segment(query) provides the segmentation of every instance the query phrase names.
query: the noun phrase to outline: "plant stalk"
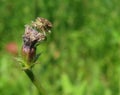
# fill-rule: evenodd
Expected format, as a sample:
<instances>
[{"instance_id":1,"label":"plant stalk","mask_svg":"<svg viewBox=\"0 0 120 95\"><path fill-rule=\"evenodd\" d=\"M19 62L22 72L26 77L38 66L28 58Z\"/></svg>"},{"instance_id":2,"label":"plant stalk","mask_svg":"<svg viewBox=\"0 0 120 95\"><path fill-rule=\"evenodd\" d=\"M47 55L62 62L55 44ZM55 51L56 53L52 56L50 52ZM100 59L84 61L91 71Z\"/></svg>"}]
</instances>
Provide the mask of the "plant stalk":
<instances>
[{"instance_id":1,"label":"plant stalk","mask_svg":"<svg viewBox=\"0 0 120 95\"><path fill-rule=\"evenodd\" d=\"M46 95L46 93L42 86L41 85L40 81L37 79L31 69L26 69L24 70L27 75L30 79L34 85L35 85L39 92L39 95Z\"/></svg>"}]
</instances>

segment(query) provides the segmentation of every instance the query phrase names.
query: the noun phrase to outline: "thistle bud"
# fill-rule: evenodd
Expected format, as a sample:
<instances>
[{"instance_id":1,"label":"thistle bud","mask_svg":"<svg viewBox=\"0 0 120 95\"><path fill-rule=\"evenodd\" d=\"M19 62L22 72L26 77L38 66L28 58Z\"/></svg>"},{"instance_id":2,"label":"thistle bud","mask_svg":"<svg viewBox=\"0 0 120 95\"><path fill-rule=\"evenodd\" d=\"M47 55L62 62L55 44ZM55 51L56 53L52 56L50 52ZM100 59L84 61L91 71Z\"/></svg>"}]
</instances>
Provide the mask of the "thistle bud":
<instances>
[{"instance_id":1,"label":"thistle bud","mask_svg":"<svg viewBox=\"0 0 120 95\"><path fill-rule=\"evenodd\" d=\"M25 64L22 64L25 66L32 67L38 56L37 54L36 56L36 50L38 45L42 42L46 40L47 38L45 34L45 32L49 32L52 27L52 24L47 20L43 18L37 18L35 22L34 21L30 27L30 25L26 25L25 28L25 32L23 36L23 44L21 52L22 52L22 56L25 61ZM40 31L41 32L38 32L38 28Z\"/></svg>"},{"instance_id":2,"label":"thistle bud","mask_svg":"<svg viewBox=\"0 0 120 95\"><path fill-rule=\"evenodd\" d=\"M39 43L45 40L46 37L44 37L46 36L41 33L39 33L39 32L28 25L26 25L25 28L25 34L23 36L23 43L24 41L22 48L22 55L24 59L27 63L31 65L34 60L34 59L36 55L36 48Z\"/></svg>"}]
</instances>

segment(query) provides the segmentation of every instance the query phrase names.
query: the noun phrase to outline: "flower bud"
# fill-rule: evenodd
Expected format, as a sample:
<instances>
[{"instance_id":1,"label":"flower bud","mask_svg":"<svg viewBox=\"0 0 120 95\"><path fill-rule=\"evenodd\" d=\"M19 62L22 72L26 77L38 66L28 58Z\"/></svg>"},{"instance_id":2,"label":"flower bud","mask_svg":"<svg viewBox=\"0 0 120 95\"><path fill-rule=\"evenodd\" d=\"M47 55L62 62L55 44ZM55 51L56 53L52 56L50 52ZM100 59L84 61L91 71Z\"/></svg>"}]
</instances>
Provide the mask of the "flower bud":
<instances>
[{"instance_id":1,"label":"flower bud","mask_svg":"<svg viewBox=\"0 0 120 95\"><path fill-rule=\"evenodd\" d=\"M31 47L29 46L23 45L22 50L22 52L21 52L24 59L27 63L29 63L33 62L36 55L36 48L35 47Z\"/></svg>"}]
</instances>

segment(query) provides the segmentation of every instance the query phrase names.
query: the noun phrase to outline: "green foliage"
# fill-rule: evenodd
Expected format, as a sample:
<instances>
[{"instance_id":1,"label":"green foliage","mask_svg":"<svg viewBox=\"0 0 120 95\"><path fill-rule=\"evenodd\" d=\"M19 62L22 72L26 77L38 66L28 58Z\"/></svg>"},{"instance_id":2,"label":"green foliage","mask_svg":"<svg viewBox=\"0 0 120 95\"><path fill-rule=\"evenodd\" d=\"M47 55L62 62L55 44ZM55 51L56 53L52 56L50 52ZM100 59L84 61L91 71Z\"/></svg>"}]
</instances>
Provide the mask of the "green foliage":
<instances>
[{"instance_id":1,"label":"green foliage","mask_svg":"<svg viewBox=\"0 0 120 95\"><path fill-rule=\"evenodd\" d=\"M26 76L21 70L17 64L9 54L5 51L4 47L8 41L9 42L14 41L18 43L18 44L21 49L21 41L22 41L21 37L24 32L24 25L32 20L38 16L46 18L53 22L53 29L51 35L46 43L42 44L38 47L38 51L42 53L39 60L40 64L38 64L33 68L35 72L40 78L42 84L46 90L50 95L119 95L120 93L120 31L120 17L119 19L120 11L119 13L120 7L119 8L120 1L118 0L83 0L71 0L73 1L67 0L64 1L58 0L0 0L0 13L1 11L0 20L0 36L1 40L0 45L1 52L0 53L0 95L22 95L36 95L38 94L36 89Z\"/></svg>"}]
</instances>

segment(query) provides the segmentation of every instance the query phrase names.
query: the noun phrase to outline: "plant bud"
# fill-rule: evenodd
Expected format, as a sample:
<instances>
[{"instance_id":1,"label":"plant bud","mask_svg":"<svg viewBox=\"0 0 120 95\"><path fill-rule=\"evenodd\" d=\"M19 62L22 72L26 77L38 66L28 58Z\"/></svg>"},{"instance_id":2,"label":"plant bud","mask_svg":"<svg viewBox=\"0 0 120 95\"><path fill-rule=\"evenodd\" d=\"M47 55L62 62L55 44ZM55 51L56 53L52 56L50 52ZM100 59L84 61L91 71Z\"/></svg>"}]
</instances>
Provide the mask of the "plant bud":
<instances>
[{"instance_id":1,"label":"plant bud","mask_svg":"<svg viewBox=\"0 0 120 95\"><path fill-rule=\"evenodd\" d=\"M35 47L31 47L24 45L23 44L22 51L22 55L24 59L27 63L29 63L33 62L36 55L36 48Z\"/></svg>"}]
</instances>

